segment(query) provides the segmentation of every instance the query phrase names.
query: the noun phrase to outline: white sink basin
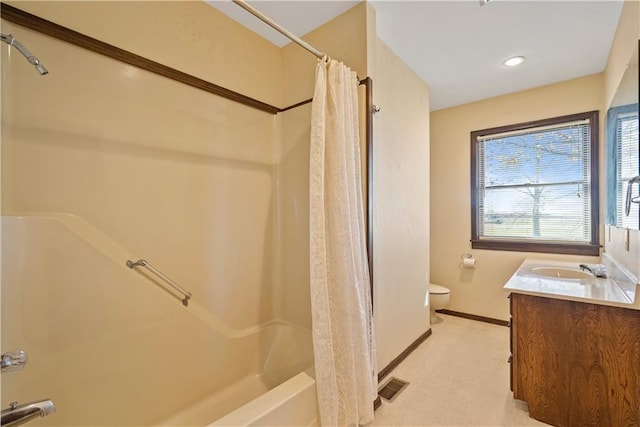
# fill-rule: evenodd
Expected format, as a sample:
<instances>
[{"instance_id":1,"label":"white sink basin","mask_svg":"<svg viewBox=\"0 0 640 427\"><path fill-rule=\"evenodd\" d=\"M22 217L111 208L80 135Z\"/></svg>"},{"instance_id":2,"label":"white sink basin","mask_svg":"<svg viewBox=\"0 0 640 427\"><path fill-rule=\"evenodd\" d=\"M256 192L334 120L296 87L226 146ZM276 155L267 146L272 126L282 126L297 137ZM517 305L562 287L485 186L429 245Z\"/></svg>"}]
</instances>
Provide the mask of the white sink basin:
<instances>
[{"instance_id":1,"label":"white sink basin","mask_svg":"<svg viewBox=\"0 0 640 427\"><path fill-rule=\"evenodd\" d=\"M601 261L607 272L607 277L596 278L589 272L580 270L580 263L594 262L593 257L582 261L559 261L544 259L525 259L507 283L504 288L510 292L581 302L585 302L603 305L616 306L640 310L640 280L630 275L625 271L607 254L603 252Z\"/></svg>"},{"instance_id":2,"label":"white sink basin","mask_svg":"<svg viewBox=\"0 0 640 427\"><path fill-rule=\"evenodd\" d=\"M554 278L567 279L582 279L594 277L590 273L575 269L558 267L535 267L531 269L531 272L537 275Z\"/></svg>"}]
</instances>

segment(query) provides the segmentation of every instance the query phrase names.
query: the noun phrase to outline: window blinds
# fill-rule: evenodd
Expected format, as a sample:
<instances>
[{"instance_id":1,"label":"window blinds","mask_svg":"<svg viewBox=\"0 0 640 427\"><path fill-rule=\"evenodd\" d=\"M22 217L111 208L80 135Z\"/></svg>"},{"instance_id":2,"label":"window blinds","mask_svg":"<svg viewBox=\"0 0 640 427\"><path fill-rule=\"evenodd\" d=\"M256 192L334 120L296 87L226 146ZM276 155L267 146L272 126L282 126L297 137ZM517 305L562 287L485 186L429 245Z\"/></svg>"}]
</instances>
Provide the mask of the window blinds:
<instances>
[{"instance_id":1,"label":"window blinds","mask_svg":"<svg viewBox=\"0 0 640 427\"><path fill-rule=\"evenodd\" d=\"M480 238L508 238L589 243L591 239L591 177L590 128L589 119L481 137L477 139L478 170L478 226Z\"/></svg>"},{"instance_id":2,"label":"window blinds","mask_svg":"<svg viewBox=\"0 0 640 427\"><path fill-rule=\"evenodd\" d=\"M639 157L640 159L639 145L638 112L634 113L620 114L616 119L616 147L617 151L616 156L617 160L616 169L616 210L617 226L635 229L640 229L640 204L631 204L631 212L629 216L625 215L624 210L627 187L628 180L640 174ZM640 192L637 185L632 188L632 197L638 196Z\"/></svg>"}]
</instances>

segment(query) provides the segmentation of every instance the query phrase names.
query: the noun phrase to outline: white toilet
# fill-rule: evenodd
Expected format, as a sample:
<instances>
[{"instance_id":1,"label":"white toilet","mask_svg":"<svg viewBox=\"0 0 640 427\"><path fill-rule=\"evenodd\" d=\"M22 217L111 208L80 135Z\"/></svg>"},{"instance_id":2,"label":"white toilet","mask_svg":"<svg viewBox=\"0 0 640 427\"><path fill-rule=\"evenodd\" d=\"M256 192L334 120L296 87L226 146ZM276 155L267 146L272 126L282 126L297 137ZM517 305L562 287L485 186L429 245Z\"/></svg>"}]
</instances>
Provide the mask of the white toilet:
<instances>
[{"instance_id":1,"label":"white toilet","mask_svg":"<svg viewBox=\"0 0 640 427\"><path fill-rule=\"evenodd\" d=\"M447 288L436 284L430 283L429 288L429 295L430 315L431 323L437 323L442 321L442 318L436 314L436 310L442 309L446 307L449 301L450 295L450 290Z\"/></svg>"}]
</instances>

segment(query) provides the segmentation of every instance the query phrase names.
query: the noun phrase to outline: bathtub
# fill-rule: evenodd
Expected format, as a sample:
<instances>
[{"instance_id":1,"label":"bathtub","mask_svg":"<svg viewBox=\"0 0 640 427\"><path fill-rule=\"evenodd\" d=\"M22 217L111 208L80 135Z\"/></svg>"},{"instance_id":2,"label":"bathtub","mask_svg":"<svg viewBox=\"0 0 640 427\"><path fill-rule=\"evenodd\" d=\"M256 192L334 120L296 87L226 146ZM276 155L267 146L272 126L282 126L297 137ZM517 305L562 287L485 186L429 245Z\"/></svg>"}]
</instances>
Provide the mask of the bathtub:
<instances>
[{"instance_id":1,"label":"bathtub","mask_svg":"<svg viewBox=\"0 0 640 427\"><path fill-rule=\"evenodd\" d=\"M3 408L12 400L27 401L44 396L55 401L56 413L41 419L39 425L139 426L144 425L316 425L314 382L309 370L313 363L311 331L277 318L243 330L231 329L205 309L194 298L188 309L123 264L128 255L94 230L72 218L30 217L2 217L2 348L21 348L29 353L29 367L19 374L2 379Z\"/></svg>"},{"instance_id":2,"label":"bathtub","mask_svg":"<svg viewBox=\"0 0 640 427\"><path fill-rule=\"evenodd\" d=\"M315 427L320 425L317 406L315 380L306 370L282 384L211 424L208 426L302 426Z\"/></svg>"},{"instance_id":3,"label":"bathtub","mask_svg":"<svg viewBox=\"0 0 640 427\"><path fill-rule=\"evenodd\" d=\"M267 390L264 383L258 376L248 377L233 385L200 401L191 407L186 409L163 421L160 425L207 425L211 427L230 426L305 426L312 427L319 426L319 418L317 410L315 381L311 374L311 369L298 374L272 389ZM261 388L263 393L236 409L216 419L223 412L231 405L255 394Z\"/></svg>"}]
</instances>

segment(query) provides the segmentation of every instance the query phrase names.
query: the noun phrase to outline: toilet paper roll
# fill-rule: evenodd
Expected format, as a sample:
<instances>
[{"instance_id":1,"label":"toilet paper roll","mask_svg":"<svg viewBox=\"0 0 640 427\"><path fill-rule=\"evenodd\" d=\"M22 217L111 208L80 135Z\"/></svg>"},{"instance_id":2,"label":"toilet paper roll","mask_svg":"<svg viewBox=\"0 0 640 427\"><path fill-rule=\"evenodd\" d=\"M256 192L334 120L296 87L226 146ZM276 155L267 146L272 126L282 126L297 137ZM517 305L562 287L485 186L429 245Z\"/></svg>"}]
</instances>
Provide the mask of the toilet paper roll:
<instances>
[{"instance_id":1,"label":"toilet paper roll","mask_svg":"<svg viewBox=\"0 0 640 427\"><path fill-rule=\"evenodd\" d=\"M464 258L463 261L463 266L466 267L471 268L475 267L476 260L473 258Z\"/></svg>"}]
</instances>

